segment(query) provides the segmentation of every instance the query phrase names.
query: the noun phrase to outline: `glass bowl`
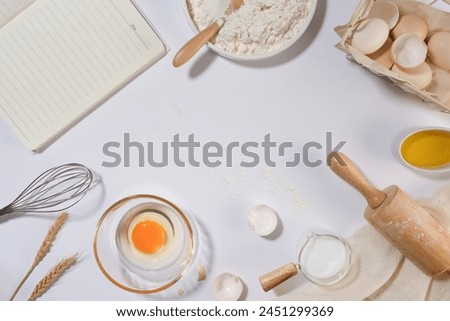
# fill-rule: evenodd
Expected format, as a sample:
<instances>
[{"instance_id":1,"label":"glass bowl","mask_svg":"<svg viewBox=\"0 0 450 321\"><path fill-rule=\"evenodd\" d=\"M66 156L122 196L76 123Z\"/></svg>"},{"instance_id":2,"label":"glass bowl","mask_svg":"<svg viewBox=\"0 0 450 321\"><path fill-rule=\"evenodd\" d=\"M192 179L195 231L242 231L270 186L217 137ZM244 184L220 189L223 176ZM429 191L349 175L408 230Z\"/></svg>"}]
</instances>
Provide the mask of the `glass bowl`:
<instances>
[{"instance_id":1,"label":"glass bowl","mask_svg":"<svg viewBox=\"0 0 450 321\"><path fill-rule=\"evenodd\" d=\"M196 250L196 239L193 222L185 213L174 204L164 198L153 195L140 194L126 197L116 202L107 209L98 222L94 238L94 253L96 261L101 271L107 279L120 288L127 291L140 294L149 294L161 292L169 288L179 281L191 266ZM134 246L131 236L131 232L140 220L144 221L149 219L157 222L164 227L166 242L162 250L156 253L143 253Z\"/></svg>"},{"instance_id":2,"label":"glass bowl","mask_svg":"<svg viewBox=\"0 0 450 321\"><path fill-rule=\"evenodd\" d=\"M339 236L334 234L324 234L311 232L306 235L306 239L301 246L299 250L298 261L298 265L304 276L310 281L318 285L327 286L335 284L341 281L349 272L351 260L351 251L345 240Z\"/></svg>"}]
</instances>

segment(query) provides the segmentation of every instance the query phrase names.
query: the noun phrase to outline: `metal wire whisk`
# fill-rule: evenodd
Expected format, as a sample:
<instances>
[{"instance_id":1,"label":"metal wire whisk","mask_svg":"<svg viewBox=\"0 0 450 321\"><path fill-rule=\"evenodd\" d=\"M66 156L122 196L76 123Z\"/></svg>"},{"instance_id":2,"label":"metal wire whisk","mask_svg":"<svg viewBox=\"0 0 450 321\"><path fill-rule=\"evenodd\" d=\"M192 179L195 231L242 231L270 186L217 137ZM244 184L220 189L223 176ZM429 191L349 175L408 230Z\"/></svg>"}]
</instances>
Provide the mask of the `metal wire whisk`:
<instances>
[{"instance_id":1,"label":"metal wire whisk","mask_svg":"<svg viewBox=\"0 0 450 321\"><path fill-rule=\"evenodd\" d=\"M81 164L71 163L52 168L46 171L37 177L12 203L0 210L0 216L9 214L38 213L50 213L63 211L71 207L80 201L89 189L93 179L93 175L90 169Z\"/></svg>"}]
</instances>

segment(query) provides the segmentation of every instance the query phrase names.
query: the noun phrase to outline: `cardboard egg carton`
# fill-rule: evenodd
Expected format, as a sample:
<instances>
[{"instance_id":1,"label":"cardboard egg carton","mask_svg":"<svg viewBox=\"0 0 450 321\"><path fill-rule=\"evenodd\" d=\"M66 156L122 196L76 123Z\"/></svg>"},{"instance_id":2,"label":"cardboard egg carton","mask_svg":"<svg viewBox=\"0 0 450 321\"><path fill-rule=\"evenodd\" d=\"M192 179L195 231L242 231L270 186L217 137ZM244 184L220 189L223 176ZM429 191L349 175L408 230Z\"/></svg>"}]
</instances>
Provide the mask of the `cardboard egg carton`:
<instances>
[{"instance_id":1,"label":"cardboard egg carton","mask_svg":"<svg viewBox=\"0 0 450 321\"><path fill-rule=\"evenodd\" d=\"M355 30L361 22L367 17L374 2L384 0L362 0L354 12L350 20L347 24L336 27L335 31L342 38L336 47L346 53L348 58L356 62L376 75L386 77L394 84L401 88L407 93L414 95L426 102L431 104L439 110L445 112L450 113L450 71L441 69L436 66L427 58L426 62L429 64L432 70L432 81L426 88L420 89L396 73L386 67L371 59L351 45L352 36ZM431 5L417 1L409 0L390 0L396 4L400 12L400 17L409 14L413 14L418 16L426 21L428 25L428 35L424 42L426 43L431 35L439 31L450 31L450 14Z\"/></svg>"}]
</instances>

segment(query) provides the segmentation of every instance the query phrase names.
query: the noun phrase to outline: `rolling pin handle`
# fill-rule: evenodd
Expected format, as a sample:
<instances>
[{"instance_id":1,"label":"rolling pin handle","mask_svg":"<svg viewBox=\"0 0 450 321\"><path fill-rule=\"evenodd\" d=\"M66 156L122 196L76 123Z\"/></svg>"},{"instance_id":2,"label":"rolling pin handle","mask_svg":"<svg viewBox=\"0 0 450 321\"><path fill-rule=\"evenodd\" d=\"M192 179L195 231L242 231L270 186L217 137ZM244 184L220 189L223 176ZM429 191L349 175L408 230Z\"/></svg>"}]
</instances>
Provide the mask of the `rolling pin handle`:
<instances>
[{"instance_id":1,"label":"rolling pin handle","mask_svg":"<svg viewBox=\"0 0 450 321\"><path fill-rule=\"evenodd\" d=\"M377 208L383 203L387 196L384 192L379 190L372 185L364 176L358 168L347 156L342 153L338 152L331 152L328 156L327 162L331 169L340 177L346 181L354 187L364 196L367 201L369 206L373 209Z\"/></svg>"}]
</instances>

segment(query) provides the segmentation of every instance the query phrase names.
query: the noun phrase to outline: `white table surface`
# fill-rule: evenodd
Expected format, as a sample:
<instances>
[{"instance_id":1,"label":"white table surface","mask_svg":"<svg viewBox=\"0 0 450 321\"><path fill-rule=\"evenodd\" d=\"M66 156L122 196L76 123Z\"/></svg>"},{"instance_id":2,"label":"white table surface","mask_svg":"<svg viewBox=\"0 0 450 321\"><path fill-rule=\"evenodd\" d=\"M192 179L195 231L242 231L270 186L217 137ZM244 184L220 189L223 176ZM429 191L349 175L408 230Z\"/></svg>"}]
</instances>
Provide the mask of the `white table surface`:
<instances>
[{"instance_id":1,"label":"white table surface","mask_svg":"<svg viewBox=\"0 0 450 321\"><path fill-rule=\"evenodd\" d=\"M185 139L192 132L200 143L215 141L224 143L255 141L260 143L268 132L277 143L292 142L298 150L307 142L316 141L324 145L326 132L332 132L334 141L347 141L343 149L364 171L378 188L396 184L415 197L428 197L447 180L423 177L401 165L394 157L391 149L394 138L409 128L428 126L449 126L449 116L439 112L346 59L344 53L333 47L339 41L333 27L347 23L359 0L337 1L319 0L316 14L306 34L289 51L267 61L249 64L233 62L220 57L205 48L188 64L178 69L172 68L171 61L176 50L193 34L185 19L180 1L138 0L139 4L171 49L164 58L69 131L42 153L34 155L22 145L4 121L0 121L0 149L1 205L6 205L36 176L50 167L69 162L81 162L101 175L104 185L103 193L93 191L79 207L73 207L71 220L63 230L49 254L36 270L17 297L20 301L25 299L39 279L60 259L78 251L82 253L82 261L73 267L41 300L156 300L160 297L136 295L117 288L102 275L96 264L92 250L93 236L98 219L109 205L125 196L137 193L156 194L167 198L193 214L201 225L210 242L199 245L210 250L206 258L208 278L178 300L213 300L211 287L215 276L226 271L238 274L247 287L245 300L270 300L301 287L305 280L298 277L273 291L264 294L258 283L258 276L278 266L294 260L297 238L306 230L325 229L346 237L366 223L363 217L365 201L356 191L338 178L325 166L309 168L301 164L294 168L286 168L283 157L276 158L278 166L271 168L262 163L256 168L240 169L238 164L242 157L238 155L233 167L176 167L173 162L166 168L139 167L135 156L130 167L104 168L102 162L108 160L101 149L109 141L123 142L124 133L130 133L132 139L141 143L154 142L157 147L164 141L171 141L176 134ZM7 220L0 223L1 276L0 299L6 300L28 268L52 218L28 215ZM269 204L278 212L283 229L273 237L263 238L252 233L246 222L248 209L259 203ZM311 155L323 160L326 152L322 150Z\"/></svg>"}]
</instances>

